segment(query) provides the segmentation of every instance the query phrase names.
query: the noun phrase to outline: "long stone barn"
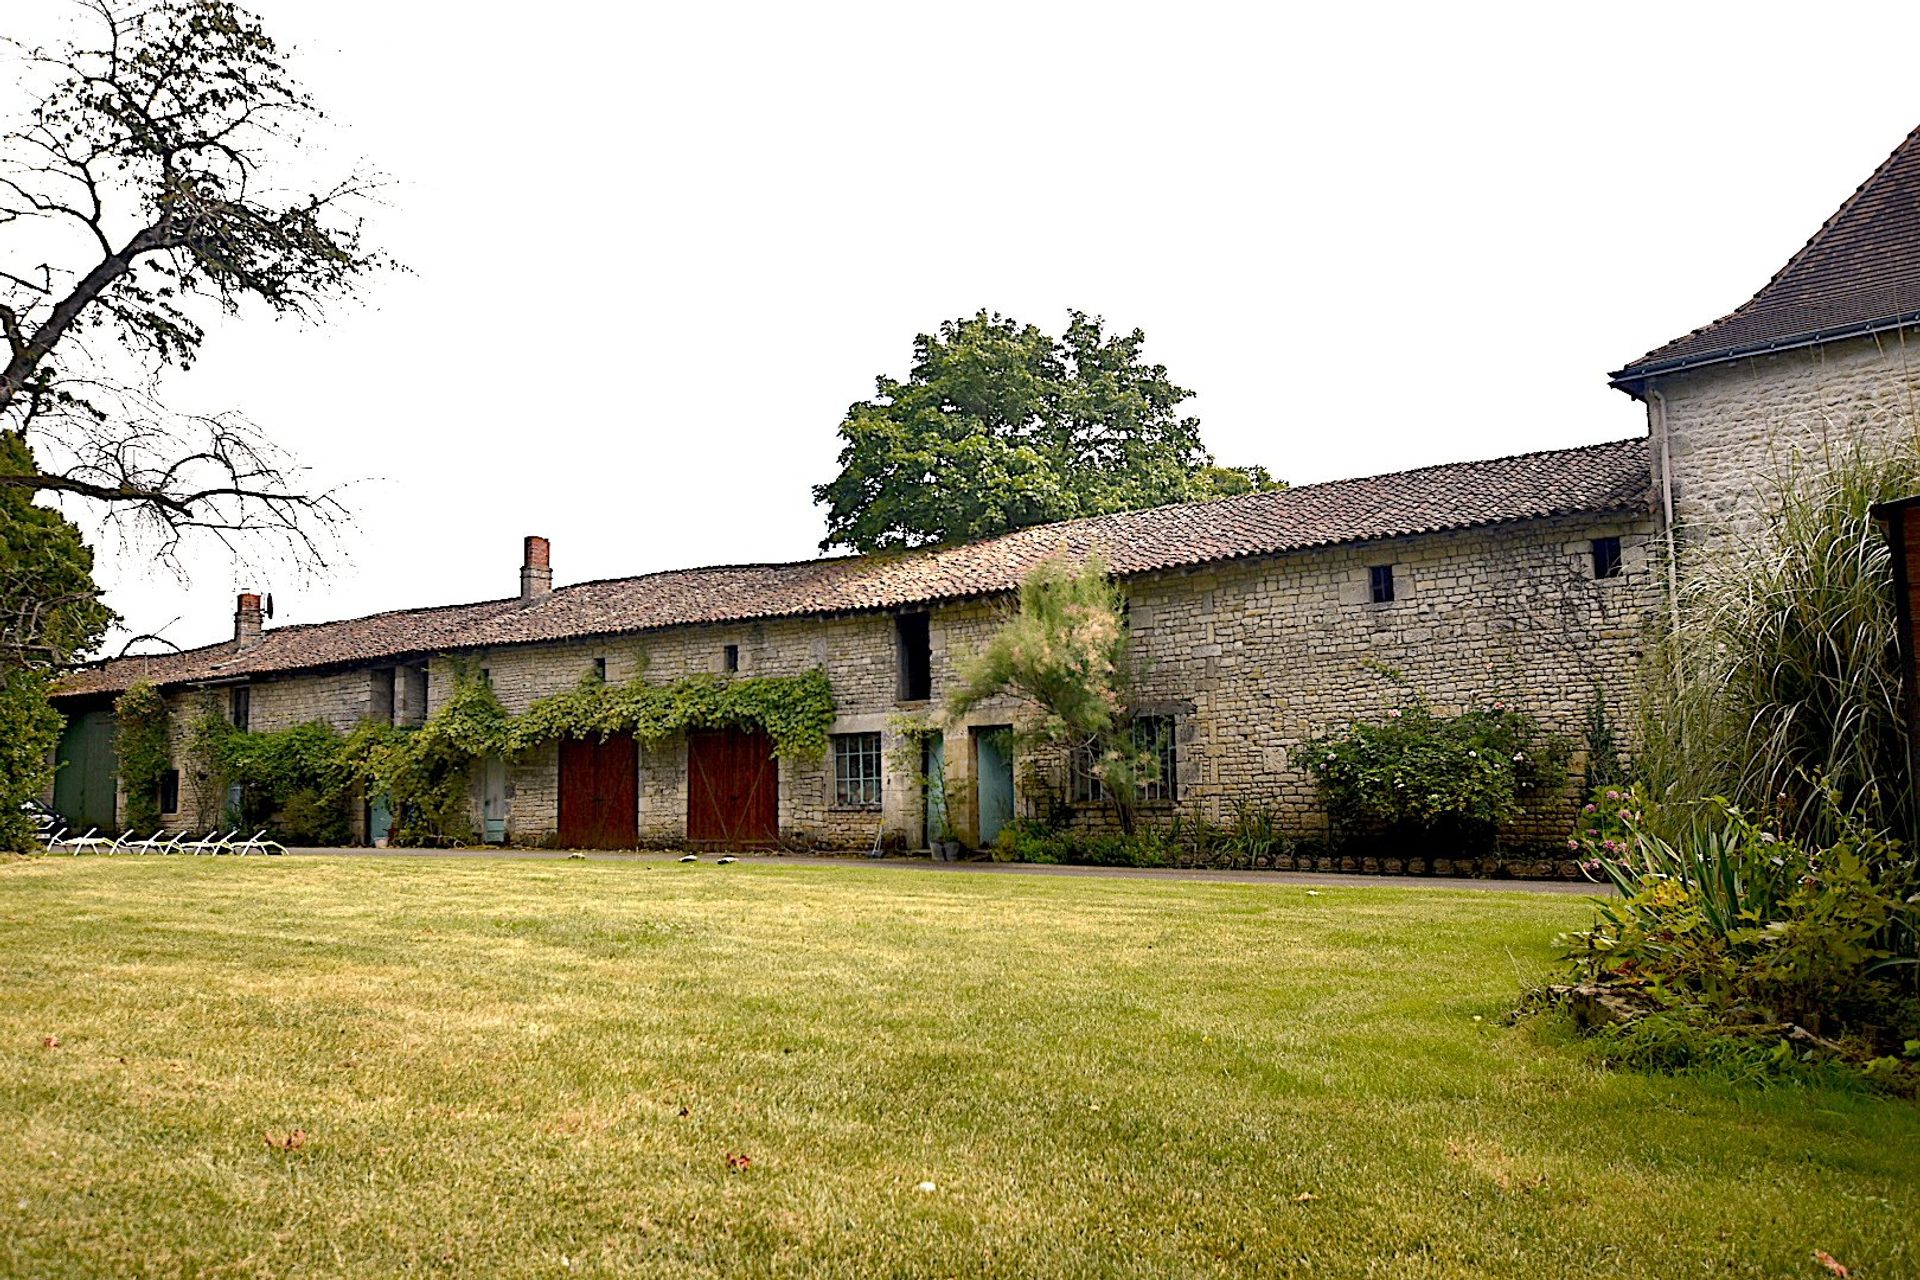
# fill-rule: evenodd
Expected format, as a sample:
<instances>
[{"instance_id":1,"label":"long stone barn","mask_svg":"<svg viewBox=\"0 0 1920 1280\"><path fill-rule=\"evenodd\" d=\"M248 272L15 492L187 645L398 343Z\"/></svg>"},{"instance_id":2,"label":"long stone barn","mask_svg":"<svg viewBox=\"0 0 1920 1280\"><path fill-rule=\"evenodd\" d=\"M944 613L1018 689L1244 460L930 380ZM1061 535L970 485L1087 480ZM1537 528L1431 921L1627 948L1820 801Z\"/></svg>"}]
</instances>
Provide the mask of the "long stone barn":
<instances>
[{"instance_id":1,"label":"long stone barn","mask_svg":"<svg viewBox=\"0 0 1920 1280\"><path fill-rule=\"evenodd\" d=\"M364 720L418 727L450 696L456 671L481 674L510 713L591 677L665 683L702 671L734 679L824 671L836 706L830 748L821 760L779 760L760 731L717 727L642 745L626 734L552 741L474 770L473 825L490 839L593 848L676 842L924 847L938 827L983 846L1017 813L1069 811L1079 823L1106 820L1096 784L1065 757L1030 755L1013 729L1032 711L1010 699L987 704L925 738L961 663L1011 609L1022 577L1049 556L1101 554L1123 586L1141 678L1139 711L1159 729L1162 777L1146 794L1146 816L1228 819L1240 801L1273 807L1297 834L1324 829L1314 784L1298 756L1303 741L1418 696L1441 712L1505 701L1574 738L1598 690L1623 714L1647 623L1663 601L1647 440L1640 439L1314 485L1037 527L970 544L887 555L675 571L553 588L547 540L527 537L517 595L480 603L403 611L332 623L263 628L259 597L240 595L231 641L183 653L117 659L72 675L57 700L69 720L54 801L73 825L116 829L125 808L113 765L114 697L142 679L162 689L172 714L174 761L159 790L167 825L205 829L218 822L226 801L187 758L186 727L208 707L255 731L319 720L345 732ZM1575 803L1573 788L1506 835L1511 844L1564 838ZM356 838L379 837L385 819L375 796L354 819Z\"/></svg>"}]
</instances>

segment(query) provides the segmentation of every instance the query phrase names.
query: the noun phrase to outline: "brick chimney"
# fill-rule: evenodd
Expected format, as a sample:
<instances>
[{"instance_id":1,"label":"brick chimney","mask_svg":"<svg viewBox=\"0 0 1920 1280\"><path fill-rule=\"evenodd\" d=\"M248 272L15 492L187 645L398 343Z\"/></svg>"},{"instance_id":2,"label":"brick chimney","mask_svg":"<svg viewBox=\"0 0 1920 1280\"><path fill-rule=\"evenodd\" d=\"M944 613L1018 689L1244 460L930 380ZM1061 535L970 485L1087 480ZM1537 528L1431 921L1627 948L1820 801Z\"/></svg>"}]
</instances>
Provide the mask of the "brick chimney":
<instances>
[{"instance_id":1,"label":"brick chimney","mask_svg":"<svg viewBox=\"0 0 1920 1280\"><path fill-rule=\"evenodd\" d=\"M520 570L520 599L525 603L549 594L552 588L552 571L550 565L550 545L547 538L530 534L524 540L523 563Z\"/></svg>"},{"instance_id":2,"label":"brick chimney","mask_svg":"<svg viewBox=\"0 0 1920 1280\"><path fill-rule=\"evenodd\" d=\"M239 648L246 649L258 644L262 636L262 598L258 593L244 592L238 595L234 623L234 638Z\"/></svg>"}]
</instances>

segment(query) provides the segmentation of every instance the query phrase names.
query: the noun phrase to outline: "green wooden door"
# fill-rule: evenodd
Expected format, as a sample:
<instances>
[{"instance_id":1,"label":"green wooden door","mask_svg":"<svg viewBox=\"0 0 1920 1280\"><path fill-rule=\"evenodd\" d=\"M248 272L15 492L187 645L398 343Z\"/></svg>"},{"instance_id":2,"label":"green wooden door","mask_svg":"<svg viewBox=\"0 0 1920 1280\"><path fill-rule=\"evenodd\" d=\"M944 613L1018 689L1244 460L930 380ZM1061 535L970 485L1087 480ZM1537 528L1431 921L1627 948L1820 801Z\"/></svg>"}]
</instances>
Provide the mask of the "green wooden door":
<instances>
[{"instance_id":1,"label":"green wooden door","mask_svg":"<svg viewBox=\"0 0 1920 1280\"><path fill-rule=\"evenodd\" d=\"M75 834L94 827L106 833L115 827L117 766L115 751L116 721L110 708L81 713L70 718L63 732L58 753L59 766L55 781L54 807Z\"/></svg>"},{"instance_id":2,"label":"green wooden door","mask_svg":"<svg viewBox=\"0 0 1920 1280\"><path fill-rule=\"evenodd\" d=\"M1002 827L1012 820L1014 810L1013 737L1010 725L973 730L976 750L976 787L979 840L982 847L992 847Z\"/></svg>"}]
</instances>

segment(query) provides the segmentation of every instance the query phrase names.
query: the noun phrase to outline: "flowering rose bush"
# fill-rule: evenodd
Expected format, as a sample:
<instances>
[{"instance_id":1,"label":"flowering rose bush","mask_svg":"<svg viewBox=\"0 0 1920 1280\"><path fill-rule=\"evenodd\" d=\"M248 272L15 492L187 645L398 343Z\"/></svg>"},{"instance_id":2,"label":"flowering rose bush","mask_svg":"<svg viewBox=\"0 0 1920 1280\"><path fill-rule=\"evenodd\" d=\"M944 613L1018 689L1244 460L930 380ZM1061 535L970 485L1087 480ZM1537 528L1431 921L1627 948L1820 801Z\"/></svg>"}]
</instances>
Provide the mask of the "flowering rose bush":
<instances>
[{"instance_id":1,"label":"flowering rose bush","mask_svg":"<svg viewBox=\"0 0 1920 1280\"><path fill-rule=\"evenodd\" d=\"M1352 725L1305 744L1305 763L1318 782L1337 831L1346 837L1369 834L1444 843L1463 853L1490 847L1499 827L1524 814L1526 800L1563 784L1569 751L1565 741L1544 732L1532 717L1500 700L1455 716L1440 716L1421 703L1388 711L1382 723Z\"/></svg>"},{"instance_id":2,"label":"flowering rose bush","mask_svg":"<svg viewBox=\"0 0 1920 1280\"><path fill-rule=\"evenodd\" d=\"M1627 853L1635 826L1643 819L1649 803L1641 787L1603 786L1594 789L1578 816L1574 832L1567 840L1569 850L1581 857L1583 868L1591 875L1597 875L1603 860L1620 858Z\"/></svg>"}]
</instances>

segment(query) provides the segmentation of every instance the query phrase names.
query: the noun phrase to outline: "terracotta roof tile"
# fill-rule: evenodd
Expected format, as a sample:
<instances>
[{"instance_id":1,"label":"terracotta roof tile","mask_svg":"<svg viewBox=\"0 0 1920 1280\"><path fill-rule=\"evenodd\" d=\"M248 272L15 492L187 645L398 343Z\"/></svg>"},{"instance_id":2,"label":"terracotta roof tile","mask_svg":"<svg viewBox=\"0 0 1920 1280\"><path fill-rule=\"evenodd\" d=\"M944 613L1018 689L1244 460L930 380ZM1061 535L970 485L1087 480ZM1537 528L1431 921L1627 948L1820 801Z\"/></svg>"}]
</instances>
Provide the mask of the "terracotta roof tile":
<instances>
[{"instance_id":1,"label":"terracotta roof tile","mask_svg":"<svg viewBox=\"0 0 1920 1280\"><path fill-rule=\"evenodd\" d=\"M1078 556L1098 549L1118 574L1131 575L1319 547L1581 513L1649 511L1648 445L1639 438L1579 448L1454 464L1040 526L954 547L790 563L689 569L571 585L529 603L507 600L273 630L244 653L228 643L177 655L117 660L69 677L62 694L113 692L142 677L169 684L327 666L435 651L550 641L689 625L893 608L1012 591L1034 565L1063 549Z\"/></svg>"},{"instance_id":2,"label":"terracotta roof tile","mask_svg":"<svg viewBox=\"0 0 1920 1280\"><path fill-rule=\"evenodd\" d=\"M1613 382L1637 393L1647 377L1789 345L1875 331L1920 321L1920 129L1916 129L1758 293L1734 312L1642 356L1612 376Z\"/></svg>"}]
</instances>

